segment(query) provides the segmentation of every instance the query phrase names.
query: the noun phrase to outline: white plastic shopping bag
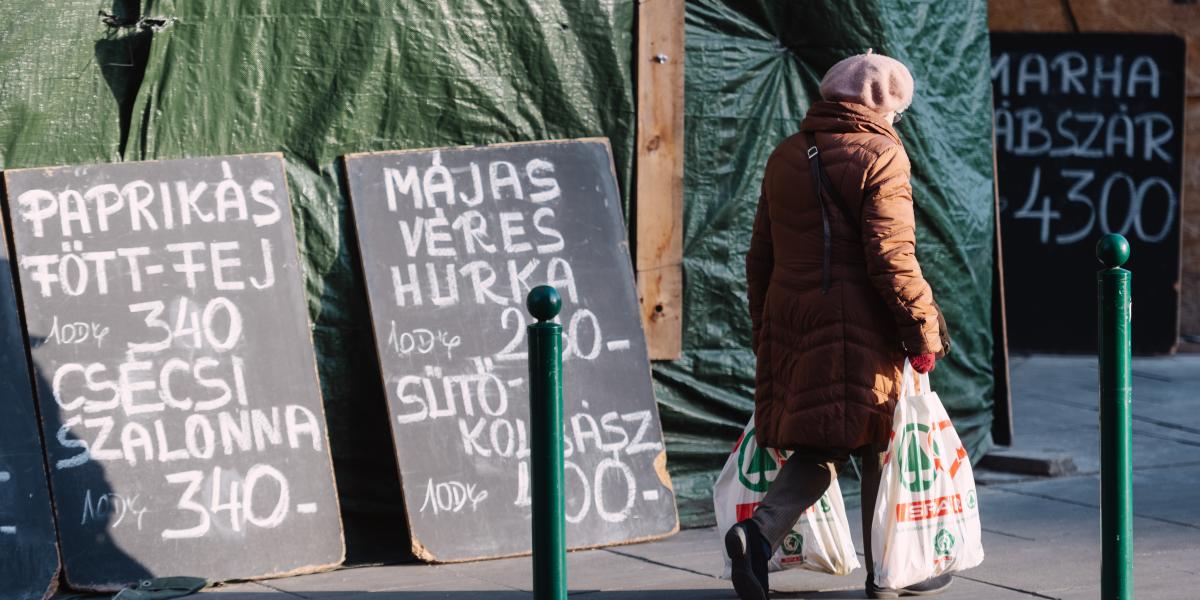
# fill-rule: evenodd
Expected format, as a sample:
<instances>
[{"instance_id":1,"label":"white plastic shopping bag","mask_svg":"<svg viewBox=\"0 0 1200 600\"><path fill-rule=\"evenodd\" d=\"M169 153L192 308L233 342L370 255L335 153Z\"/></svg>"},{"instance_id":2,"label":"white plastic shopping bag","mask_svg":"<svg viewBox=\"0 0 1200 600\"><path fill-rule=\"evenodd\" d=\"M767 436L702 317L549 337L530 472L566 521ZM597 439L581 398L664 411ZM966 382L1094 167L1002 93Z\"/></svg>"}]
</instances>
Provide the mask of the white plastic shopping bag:
<instances>
[{"instance_id":1,"label":"white plastic shopping bag","mask_svg":"<svg viewBox=\"0 0 1200 600\"><path fill-rule=\"evenodd\" d=\"M819 501L806 511L771 558L769 571L798 568L844 576L859 566L850 532L839 485L835 476L831 485ZM753 414L714 485L713 494L719 534L723 536L727 530L739 521L750 518L790 453L774 449L757 447ZM731 567L729 558L725 555L723 577L729 579Z\"/></svg>"},{"instance_id":2,"label":"white plastic shopping bag","mask_svg":"<svg viewBox=\"0 0 1200 600\"><path fill-rule=\"evenodd\" d=\"M930 389L928 375L917 375L906 359L903 376L903 390L895 411L893 429L882 469L882 475L873 520L872 543L876 585L886 588L902 588L948 572L963 570L979 565L984 557L981 541L978 499L969 458L938 396Z\"/></svg>"}]
</instances>

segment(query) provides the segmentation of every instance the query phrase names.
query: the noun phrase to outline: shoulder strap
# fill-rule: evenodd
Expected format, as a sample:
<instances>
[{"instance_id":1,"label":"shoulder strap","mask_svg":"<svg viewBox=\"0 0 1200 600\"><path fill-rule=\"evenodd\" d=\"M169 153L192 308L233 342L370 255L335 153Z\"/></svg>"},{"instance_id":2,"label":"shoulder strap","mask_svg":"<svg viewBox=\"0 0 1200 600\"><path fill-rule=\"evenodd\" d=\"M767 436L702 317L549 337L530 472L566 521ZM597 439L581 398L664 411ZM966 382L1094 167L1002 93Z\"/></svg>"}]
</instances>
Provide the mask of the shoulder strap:
<instances>
[{"instance_id":1,"label":"shoulder strap","mask_svg":"<svg viewBox=\"0 0 1200 600\"><path fill-rule=\"evenodd\" d=\"M818 183L818 194L823 193L830 198L845 220L856 232L861 229L860 223L853 217L844 200L829 178L820 161L819 151L815 140L815 136L811 133L806 133L806 139L808 143L808 155L813 174L814 181Z\"/></svg>"},{"instance_id":2,"label":"shoulder strap","mask_svg":"<svg viewBox=\"0 0 1200 600\"><path fill-rule=\"evenodd\" d=\"M805 134L809 144L807 153L813 185L814 195L819 206L822 220L823 234L823 245L821 291L822 295L827 294L830 286L832 245L832 237L830 221L825 201L825 190L824 173L820 164L819 153L812 134Z\"/></svg>"}]
</instances>

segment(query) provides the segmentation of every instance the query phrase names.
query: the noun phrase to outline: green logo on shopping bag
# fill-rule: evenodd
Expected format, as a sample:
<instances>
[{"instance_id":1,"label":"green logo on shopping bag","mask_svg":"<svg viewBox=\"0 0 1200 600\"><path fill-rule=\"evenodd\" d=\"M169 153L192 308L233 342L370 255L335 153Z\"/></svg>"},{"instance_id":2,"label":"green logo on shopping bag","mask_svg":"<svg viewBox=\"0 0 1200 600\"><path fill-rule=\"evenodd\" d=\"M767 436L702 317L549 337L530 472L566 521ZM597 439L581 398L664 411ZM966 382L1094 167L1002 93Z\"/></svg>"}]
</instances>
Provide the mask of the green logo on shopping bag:
<instances>
[{"instance_id":1,"label":"green logo on shopping bag","mask_svg":"<svg viewBox=\"0 0 1200 600\"><path fill-rule=\"evenodd\" d=\"M903 471L905 484L911 492L919 492L929 490L936 478L937 473L930 453L937 454L938 450L936 444L931 441L932 448L927 448L921 442L920 432L928 433L930 429L926 424L910 423L904 429L900 450L901 466Z\"/></svg>"},{"instance_id":2,"label":"green logo on shopping bag","mask_svg":"<svg viewBox=\"0 0 1200 600\"><path fill-rule=\"evenodd\" d=\"M832 509L832 508L827 496L828 495L824 495L819 499L819 504L822 512L829 513Z\"/></svg>"},{"instance_id":3,"label":"green logo on shopping bag","mask_svg":"<svg viewBox=\"0 0 1200 600\"><path fill-rule=\"evenodd\" d=\"M976 494L975 490L973 489L968 492L967 499L967 506L970 510L976 508L977 503Z\"/></svg>"},{"instance_id":4,"label":"green logo on shopping bag","mask_svg":"<svg viewBox=\"0 0 1200 600\"><path fill-rule=\"evenodd\" d=\"M955 539L953 535L945 529L941 529L936 535L934 541L934 547L935 551L938 556L952 556L955 543Z\"/></svg>"},{"instance_id":5,"label":"green logo on shopping bag","mask_svg":"<svg viewBox=\"0 0 1200 600\"><path fill-rule=\"evenodd\" d=\"M746 432L739 450L738 463L738 473L739 481L748 489L755 492L765 493L771 481L767 475L778 470L779 466L773 457L764 449L758 447L754 437L754 428ZM750 456L747 460L748 448Z\"/></svg>"},{"instance_id":6,"label":"green logo on shopping bag","mask_svg":"<svg viewBox=\"0 0 1200 600\"><path fill-rule=\"evenodd\" d=\"M802 555L804 540L802 535L793 531L786 536L781 546L784 555L791 556Z\"/></svg>"}]
</instances>

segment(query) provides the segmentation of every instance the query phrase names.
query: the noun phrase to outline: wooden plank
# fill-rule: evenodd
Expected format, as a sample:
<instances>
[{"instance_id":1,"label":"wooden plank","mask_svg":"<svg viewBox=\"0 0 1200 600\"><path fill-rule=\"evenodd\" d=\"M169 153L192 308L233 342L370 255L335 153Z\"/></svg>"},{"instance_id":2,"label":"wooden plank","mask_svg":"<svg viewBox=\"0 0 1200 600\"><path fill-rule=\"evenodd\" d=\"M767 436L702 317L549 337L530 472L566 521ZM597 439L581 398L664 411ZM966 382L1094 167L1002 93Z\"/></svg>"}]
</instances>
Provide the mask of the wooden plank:
<instances>
[{"instance_id":1,"label":"wooden plank","mask_svg":"<svg viewBox=\"0 0 1200 600\"><path fill-rule=\"evenodd\" d=\"M1189 166L1184 169L1183 194L1181 198L1183 218L1182 264L1181 317L1181 332L1186 335L1200 335L1200 161L1200 96L1186 99L1184 143L1184 164Z\"/></svg>"},{"instance_id":2,"label":"wooden plank","mask_svg":"<svg viewBox=\"0 0 1200 600\"><path fill-rule=\"evenodd\" d=\"M993 357L994 397L992 435L994 443L1011 447L1014 433L1013 421L1007 315L1004 282L1004 260L997 175L997 155L993 143L993 159L994 233L993 306Z\"/></svg>"},{"instance_id":3,"label":"wooden plank","mask_svg":"<svg viewBox=\"0 0 1200 600\"><path fill-rule=\"evenodd\" d=\"M637 88L636 229L635 236L639 302L651 360L670 360L679 358L682 348L682 233L684 127L683 123L684 43L684 0L643 0L639 5L638 21Z\"/></svg>"},{"instance_id":4,"label":"wooden plank","mask_svg":"<svg viewBox=\"0 0 1200 600\"><path fill-rule=\"evenodd\" d=\"M1160 0L1153 2L1123 2L1117 3L1106 0L1070 0L1069 5L1081 32L1174 33L1187 41L1186 79L1187 96L1200 96L1200 4Z\"/></svg>"},{"instance_id":5,"label":"wooden plank","mask_svg":"<svg viewBox=\"0 0 1200 600\"><path fill-rule=\"evenodd\" d=\"M1072 27L1066 5L1060 1L1034 0L989 0L988 5L988 22L991 31L1033 31L1062 32L1071 31Z\"/></svg>"}]
</instances>

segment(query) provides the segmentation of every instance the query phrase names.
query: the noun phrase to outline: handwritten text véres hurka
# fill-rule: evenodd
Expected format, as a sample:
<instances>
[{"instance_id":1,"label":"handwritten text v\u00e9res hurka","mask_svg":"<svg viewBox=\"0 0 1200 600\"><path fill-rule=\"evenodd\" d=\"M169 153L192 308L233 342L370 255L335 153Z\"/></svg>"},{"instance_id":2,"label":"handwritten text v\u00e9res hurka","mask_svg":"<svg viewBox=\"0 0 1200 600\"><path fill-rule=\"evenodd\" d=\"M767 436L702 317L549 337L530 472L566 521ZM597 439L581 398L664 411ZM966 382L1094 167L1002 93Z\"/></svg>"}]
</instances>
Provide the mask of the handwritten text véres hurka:
<instances>
[{"instance_id":1,"label":"handwritten text v\u00e9res hurka","mask_svg":"<svg viewBox=\"0 0 1200 600\"><path fill-rule=\"evenodd\" d=\"M463 301L497 305L520 304L532 282L553 284L573 302L579 300L572 268L564 258L553 255L565 249L565 238L555 223L556 211L550 204L562 198L553 163L537 157L520 166L501 160L481 165L475 161L459 167L446 167L439 152L423 169L415 165L382 169L388 211L397 215L398 232L408 258L430 260L390 266L396 306L450 306ZM521 203L530 203L536 207L530 212Z\"/></svg>"}]
</instances>

